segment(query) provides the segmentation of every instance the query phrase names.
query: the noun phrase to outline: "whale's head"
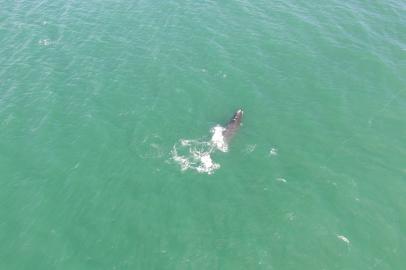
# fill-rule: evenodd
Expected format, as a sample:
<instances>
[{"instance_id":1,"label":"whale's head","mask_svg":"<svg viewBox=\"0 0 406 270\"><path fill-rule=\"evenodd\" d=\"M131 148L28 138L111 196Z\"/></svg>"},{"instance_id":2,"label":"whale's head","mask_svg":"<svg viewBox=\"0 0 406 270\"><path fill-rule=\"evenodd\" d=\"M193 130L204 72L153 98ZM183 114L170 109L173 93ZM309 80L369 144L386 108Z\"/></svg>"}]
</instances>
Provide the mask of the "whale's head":
<instances>
[{"instance_id":1,"label":"whale's head","mask_svg":"<svg viewBox=\"0 0 406 270\"><path fill-rule=\"evenodd\" d=\"M241 108L239 109L235 112L233 117L231 121L238 125L240 125L241 121L242 121L243 113L244 113L242 109Z\"/></svg>"},{"instance_id":2,"label":"whale's head","mask_svg":"<svg viewBox=\"0 0 406 270\"><path fill-rule=\"evenodd\" d=\"M230 121L228 123L223 132L224 141L227 143L229 142L238 129L241 124L242 119L243 115L243 111L242 109L238 109L234 114Z\"/></svg>"}]
</instances>

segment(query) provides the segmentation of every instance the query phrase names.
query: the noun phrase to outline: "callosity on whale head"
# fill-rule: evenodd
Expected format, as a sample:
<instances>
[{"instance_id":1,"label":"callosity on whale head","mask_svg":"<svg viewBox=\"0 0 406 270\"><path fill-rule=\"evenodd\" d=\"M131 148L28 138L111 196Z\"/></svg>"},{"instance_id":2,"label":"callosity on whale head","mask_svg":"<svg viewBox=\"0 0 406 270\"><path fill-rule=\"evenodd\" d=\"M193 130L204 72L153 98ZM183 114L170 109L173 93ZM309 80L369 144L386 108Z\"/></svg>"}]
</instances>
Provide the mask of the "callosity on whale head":
<instances>
[{"instance_id":1,"label":"callosity on whale head","mask_svg":"<svg viewBox=\"0 0 406 270\"><path fill-rule=\"evenodd\" d=\"M243 115L243 111L242 109L238 109L235 113L232 120L229 122L233 121L237 123L239 124L237 125L240 125L242 120Z\"/></svg>"},{"instance_id":2,"label":"callosity on whale head","mask_svg":"<svg viewBox=\"0 0 406 270\"><path fill-rule=\"evenodd\" d=\"M234 114L234 115L232 118L228 123L223 133L224 138L227 142L231 140L231 139L238 129L241 124L242 119L243 115L243 111L242 109L238 109Z\"/></svg>"}]
</instances>

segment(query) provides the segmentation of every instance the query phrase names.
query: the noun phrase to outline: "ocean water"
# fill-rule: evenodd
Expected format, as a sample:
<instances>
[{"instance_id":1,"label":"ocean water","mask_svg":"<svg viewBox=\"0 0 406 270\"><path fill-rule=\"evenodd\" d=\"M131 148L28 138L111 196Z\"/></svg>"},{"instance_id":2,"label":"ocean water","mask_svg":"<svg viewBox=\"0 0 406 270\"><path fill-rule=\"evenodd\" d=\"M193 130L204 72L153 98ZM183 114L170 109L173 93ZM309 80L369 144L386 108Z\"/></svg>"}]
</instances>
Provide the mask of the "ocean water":
<instances>
[{"instance_id":1,"label":"ocean water","mask_svg":"<svg viewBox=\"0 0 406 270\"><path fill-rule=\"evenodd\" d=\"M156 1L0 0L0 269L346 269L405 269L406 262L406 3L400 0L378 1L264 1L194 1L188 0ZM221 129L240 106L244 109L243 124L225 152L213 147L211 130Z\"/></svg>"}]
</instances>

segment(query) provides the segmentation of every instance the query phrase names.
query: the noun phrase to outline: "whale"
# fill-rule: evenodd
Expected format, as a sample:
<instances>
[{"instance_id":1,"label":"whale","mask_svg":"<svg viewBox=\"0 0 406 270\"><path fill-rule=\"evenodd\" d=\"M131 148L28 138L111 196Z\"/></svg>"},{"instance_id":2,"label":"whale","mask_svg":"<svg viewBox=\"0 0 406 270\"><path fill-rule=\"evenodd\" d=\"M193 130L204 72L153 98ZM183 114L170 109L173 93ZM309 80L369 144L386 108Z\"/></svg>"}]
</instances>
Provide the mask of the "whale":
<instances>
[{"instance_id":1,"label":"whale","mask_svg":"<svg viewBox=\"0 0 406 270\"><path fill-rule=\"evenodd\" d=\"M233 116L228 123L223 131L222 136L223 134L224 140L227 144L231 141L231 140L238 130L241 124L244 111L240 108L235 112Z\"/></svg>"}]
</instances>

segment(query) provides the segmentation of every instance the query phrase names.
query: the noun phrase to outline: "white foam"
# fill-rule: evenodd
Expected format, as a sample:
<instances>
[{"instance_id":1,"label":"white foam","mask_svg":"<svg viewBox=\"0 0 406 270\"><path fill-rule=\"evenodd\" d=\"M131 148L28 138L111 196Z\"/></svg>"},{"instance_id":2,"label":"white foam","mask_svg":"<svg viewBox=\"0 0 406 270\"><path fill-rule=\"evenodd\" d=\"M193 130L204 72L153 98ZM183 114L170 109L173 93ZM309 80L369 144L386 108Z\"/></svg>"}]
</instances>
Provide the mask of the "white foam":
<instances>
[{"instance_id":1,"label":"white foam","mask_svg":"<svg viewBox=\"0 0 406 270\"><path fill-rule=\"evenodd\" d=\"M212 136L210 141L201 140L185 139L180 139L179 142L174 145L171 153L173 162L174 161L180 166L182 171L189 170L187 169L198 171L196 172L203 173L212 174L216 170L220 168L220 164L214 162L211 155L217 150L224 152L228 152L228 146L224 139L223 132L225 128L219 125L217 125L211 129Z\"/></svg>"},{"instance_id":2,"label":"white foam","mask_svg":"<svg viewBox=\"0 0 406 270\"><path fill-rule=\"evenodd\" d=\"M280 182L287 183L287 180L283 178L279 178L281 177L275 179Z\"/></svg>"},{"instance_id":3,"label":"white foam","mask_svg":"<svg viewBox=\"0 0 406 270\"><path fill-rule=\"evenodd\" d=\"M224 139L223 133L225 129L225 128L219 125L218 125L211 129L212 135L213 133L211 140L212 144L219 150L223 152L227 152L228 150L228 146Z\"/></svg>"},{"instance_id":4,"label":"white foam","mask_svg":"<svg viewBox=\"0 0 406 270\"><path fill-rule=\"evenodd\" d=\"M177 162L180 166L182 171L183 171L187 169L190 167L190 163L186 157L180 156L177 153L176 149L174 148L172 152L172 156L173 160Z\"/></svg>"},{"instance_id":5,"label":"white foam","mask_svg":"<svg viewBox=\"0 0 406 270\"><path fill-rule=\"evenodd\" d=\"M346 237L342 235L337 235L337 239L338 238L346 243L346 244L350 244L350 240Z\"/></svg>"},{"instance_id":6,"label":"white foam","mask_svg":"<svg viewBox=\"0 0 406 270\"><path fill-rule=\"evenodd\" d=\"M214 163L209 153L203 153L200 155L198 155L198 158L200 161L199 167L198 165L196 169L199 173L200 172L211 174L212 172L220 167L220 165L216 163Z\"/></svg>"},{"instance_id":7,"label":"white foam","mask_svg":"<svg viewBox=\"0 0 406 270\"><path fill-rule=\"evenodd\" d=\"M190 140L188 140L182 139L181 142L182 147L183 146L187 146L190 145Z\"/></svg>"},{"instance_id":8,"label":"white foam","mask_svg":"<svg viewBox=\"0 0 406 270\"><path fill-rule=\"evenodd\" d=\"M275 148L271 148L269 152L269 155L271 156L275 156L279 153L277 153L277 149Z\"/></svg>"},{"instance_id":9,"label":"white foam","mask_svg":"<svg viewBox=\"0 0 406 270\"><path fill-rule=\"evenodd\" d=\"M188 170L189 169L194 170L200 173L204 173L211 174L220 167L220 164L214 162L211 157L211 153L213 152L213 148L210 143L202 141L196 140L180 140L180 142L174 145L171 153L173 162L174 161L180 166L182 171Z\"/></svg>"}]
</instances>

